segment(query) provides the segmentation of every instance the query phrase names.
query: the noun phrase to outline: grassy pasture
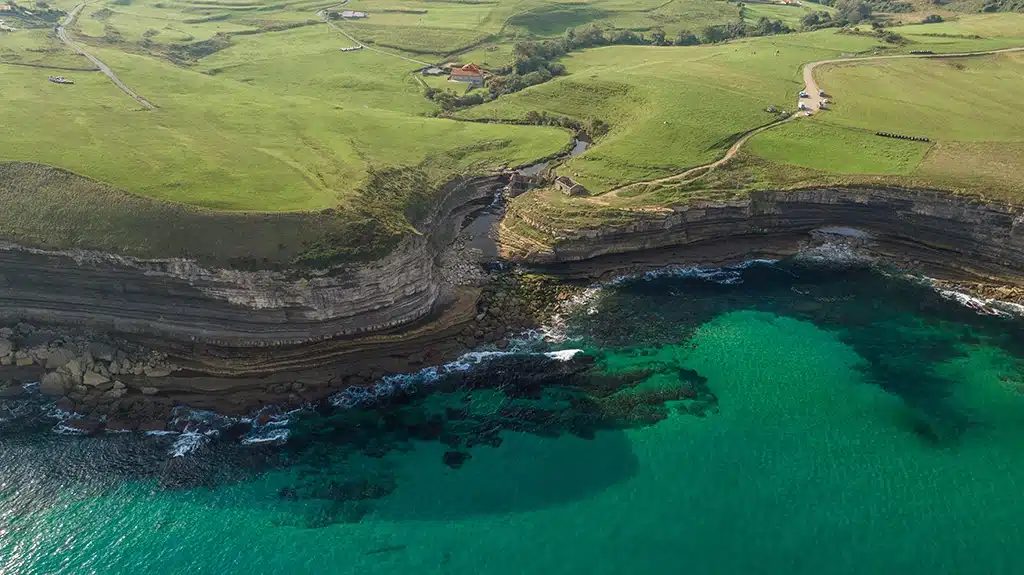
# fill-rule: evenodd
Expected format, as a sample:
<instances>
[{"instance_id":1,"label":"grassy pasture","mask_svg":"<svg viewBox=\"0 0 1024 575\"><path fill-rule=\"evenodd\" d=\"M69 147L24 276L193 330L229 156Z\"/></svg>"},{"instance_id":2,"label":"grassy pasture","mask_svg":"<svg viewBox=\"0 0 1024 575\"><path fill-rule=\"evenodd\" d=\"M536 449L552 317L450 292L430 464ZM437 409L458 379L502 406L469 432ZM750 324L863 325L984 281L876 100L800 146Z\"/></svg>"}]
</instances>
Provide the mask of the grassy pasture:
<instances>
[{"instance_id":1,"label":"grassy pasture","mask_svg":"<svg viewBox=\"0 0 1024 575\"><path fill-rule=\"evenodd\" d=\"M795 108L796 93L802 86L800 69L803 62L870 50L875 44L874 38L840 35L830 30L806 34L754 39L722 45L678 48L662 47L609 47L589 50L563 59L572 74L467 111L466 117L522 118L531 109L578 118L596 117L612 125L612 130L589 151L567 162L562 169L578 178L590 190L598 192L626 183L673 174L686 167L699 165L719 158L741 133L771 121L775 116L764 111L770 104L781 110Z\"/></svg>"},{"instance_id":2,"label":"grassy pasture","mask_svg":"<svg viewBox=\"0 0 1024 575\"><path fill-rule=\"evenodd\" d=\"M324 235L363 242L345 226L357 220L388 221L388 234L402 228L407 197L379 205L370 217L356 209L369 201L364 187L381 168L421 169L439 175L525 163L561 150L569 135L562 129L463 122L427 117L436 106L422 97L422 85L459 88L441 79L417 79L416 64L368 50L342 53L353 42L322 24L269 32L283 24L308 22L326 4L300 0L94 0L80 18L74 33L131 87L160 107L146 112L98 73L67 73L77 84L62 87L40 80L42 71L20 66L2 66L5 125L0 141L1 180L37 182L0 185L8 213L0 216L0 230L44 245L123 249L132 254L244 258L245 235L255 235L251 258L291 262ZM719 158L741 133L774 119L764 108L793 109L805 62L852 55L927 49L948 52L1024 44L1024 21L1012 15L986 15L935 25L901 27L907 46L884 45L876 38L827 30L695 47L608 47L576 52L562 59L571 74L462 112L463 119L521 119L530 111L604 120L612 129L589 150L559 167L596 193L624 184L669 175ZM820 80L836 97L836 111L769 131L751 140L746 177L724 169L734 180L769 185L771 178L897 177L944 183L971 179L973 185L1019 185L987 174L1019 165L1024 126L1012 106L1012 95L1023 93L1024 55L950 62L892 61L822 70ZM553 3L549 0L438 1L354 0L347 8L371 12L367 20L337 24L364 41L428 61L447 59L497 66L510 61L513 38L557 36L568 26L587 23L668 34L736 20L737 5L719 0L601 0ZM82 62L41 30L0 35L0 60L20 57L27 63ZM747 19L766 16L796 23L810 9L748 4ZM935 146L872 137L874 129L924 135L939 141ZM664 186L628 200L639 204L670 200L690 191ZM198 226L223 226L231 230L221 243L205 229L176 244L172 233ZM21 162L47 163L94 179L90 182L27 166ZM571 210L578 200L555 198L551 210ZM329 219L315 214L328 206L339 210ZM189 52L175 64L167 57L177 50ZM75 0L56 0L54 4L70 10ZM32 186L47 190L30 197Z\"/></svg>"},{"instance_id":3,"label":"grassy pasture","mask_svg":"<svg viewBox=\"0 0 1024 575\"><path fill-rule=\"evenodd\" d=\"M835 66L818 72L820 84L836 97L837 105L827 116L828 122L875 131L884 131L944 140L971 142L1024 140L1024 117L1021 113L1017 96L1024 93L1024 53L1007 53L993 56L943 59L907 59Z\"/></svg>"},{"instance_id":4,"label":"grassy pasture","mask_svg":"<svg viewBox=\"0 0 1024 575\"><path fill-rule=\"evenodd\" d=\"M92 64L86 59L64 45L57 40L50 29L30 29L0 34L0 63L9 63L36 66L49 66L79 68L93 68Z\"/></svg>"},{"instance_id":5,"label":"grassy pasture","mask_svg":"<svg viewBox=\"0 0 1024 575\"><path fill-rule=\"evenodd\" d=\"M880 137L869 131L846 128L834 125L818 118L801 119L761 133L749 140L747 150L751 153L782 164L789 164L837 174L910 174L917 168L931 146L927 143L909 141Z\"/></svg>"},{"instance_id":6,"label":"grassy pasture","mask_svg":"<svg viewBox=\"0 0 1024 575\"><path fill-rule=\"evenodd\" d=\"M458 123L369 106L347 97L353 92L340 86L332 102L289 91L288 85L271 92L266 87L182 69L150 58L97 47L94 52L140 93L149 95L161 109L144 113L100 74L84 73L71 75L76 86L40 85L38 73L27 69L12 69L5 76L5 109L9 111L0 149L0 159L40 162L63 167L147 197L223 210L270 211L313 210L342 204L363 180L369 166L417 165L431 156L459 151L459 165L465 168L525 162L560 150L568 136L558 129Z\"/></svg>"}]
</instances>

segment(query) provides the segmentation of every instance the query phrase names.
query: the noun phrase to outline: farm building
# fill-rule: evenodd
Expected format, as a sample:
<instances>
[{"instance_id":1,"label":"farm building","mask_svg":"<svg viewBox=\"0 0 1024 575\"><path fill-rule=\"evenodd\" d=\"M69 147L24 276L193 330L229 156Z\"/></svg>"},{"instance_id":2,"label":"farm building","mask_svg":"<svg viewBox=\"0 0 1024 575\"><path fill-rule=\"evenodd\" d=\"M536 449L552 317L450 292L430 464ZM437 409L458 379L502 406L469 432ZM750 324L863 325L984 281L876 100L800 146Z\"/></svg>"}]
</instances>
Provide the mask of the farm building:
<instances>
[{"instance_id":1,"label":"farm building","mask_svg":"<svg viewBox=\"0 0 1024 575\"><path fill-rule=\"evenodd\" d=\"M456 82L464 82L469 83L474 86L482 86L484 82L484 71L472 62L461 67L452 68L449 80Z\"/></svg>"},{"instance_id":2,"label":"farm building","mask_svg":"<svg viewBox=\"0 0 1024 575\"><path fill-rule=\"evenodd\" d=\"M0 12L12 12L13 10L12 6L8 4L0 4Z\"/></svg>"},{"instance_id":3,"label":"farm building","mask_svg":"<svg viewBox=\"0 0 1024 575\"><path fill-rule=\"evenodd\" d=\"M441 76L446 74L445 70L439 67L433 66L422 70L422 74L426 76Z\"/></svg>"},{"instance_id":4,"label":"farm building","mask_svg":"<svg viewBox=\"0 0 1024 575\"><path fill-rule=\"evenodd\" d=\"M345 19L357 19L364 18L368 17L368 14L364 12L346 10L341 12L341 17Z\"/></svg>"},{"instance_id":5,"label":"farm building","mask_svg":"<svg viewBox=\"0 0 1024 575\"><path fill-rule=\"evenodd\" d=\"M566 195L571 196L587 195L587 190L580 184L567 176L560 176L555 179L555 185L557 189Z\"/></svg>"}]
</instances>

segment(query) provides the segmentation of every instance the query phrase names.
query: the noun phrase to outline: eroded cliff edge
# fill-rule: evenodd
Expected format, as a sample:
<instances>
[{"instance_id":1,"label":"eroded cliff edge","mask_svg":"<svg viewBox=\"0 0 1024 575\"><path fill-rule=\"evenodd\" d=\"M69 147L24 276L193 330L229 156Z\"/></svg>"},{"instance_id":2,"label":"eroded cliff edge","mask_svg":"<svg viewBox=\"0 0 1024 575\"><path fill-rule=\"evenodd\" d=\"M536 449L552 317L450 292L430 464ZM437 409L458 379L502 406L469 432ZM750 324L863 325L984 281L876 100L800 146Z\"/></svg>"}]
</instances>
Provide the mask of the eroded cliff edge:
<instances>
[{"instance_id":1,"label":"eroded cliff edge","mask_svg":"<svg viewBox=\"0 0 1024 575\"><path fill-rule=\"evenodd\" d=\"M102 333L126 334L142 346L138 353L96 355L88 338L76 343L57 333L55 341L41 342L32 329L7 329L8 345L0 369L26 371L15 379L47 382L47 394L60 397L69 410L152 421L159 430L178 404L244 415L266 404L295 406L322 398L333 390L369 385L388 373L402 373L437 364L485 341L500 347L507 337L547 316L530 308L538 301L554 302L556 295L539 291L511 296L509 286L487 286L490 296L481 299L479 287L455 285L439 256L453 243L467 215L489 201L504 182L497 176L454 182L435 211L389 255L371 263L317 271L245 271L214 268L183 259L135 259L87 251L49 251L6 244L0 247L0 320L80 325ZM984 201L932 190L821 188L790 191L756 192L722 201L696 201L675 207L628 211L591 226L557 227L558 213L524 216L513 203L500 228L501 247L506 257L555 274L586 279L674 263L712 266L765 257L783 257L808 246L818 230L833 228L853 230L859 248L938 277L992 282L1024 293L1024 206Z\"/></svg>"},{"instance_id":2,"label":"eroded cliff edge","mask_svg":"<svg viewBox=\"0 0 1024 575\"><path fill-rule=\"evenodd\" d=\"M339 338L355 339L415 324L443 308L468 298L443 281L438 256L456 237L466 215L490 200L505 183L500 175L460 179L449 184L434 211L391 252L375 261L316 270L275 270L247 271L206 266L185 258L143 259L83 250L62 251L31 248L8 242L0 243L0 319L9 322L20 321L79 325L98 330L166 339L179 345L187 342L225 348L285 347Z\"/></svg>"},{"instance_id":3,"label":"eroded cliff edge","mask_svg":"<svg viewBox=\"0 0 1024 575\"><path fill-rule=\"evenodd\" d=\"M759 257L777 257L792 254L805 245L812 231L830 227L853 228L870 234L863 248L897 262L910 262L923 272L943 278L987 281L1024 286L1024 206L960 196L937 190L915 190L892 188L818 188L787 191L756 191L723 201L696 200L682 205L654 210L635 209L607 220L614 222L568 229L551 220L511 209L502 224L500 234L504 257L566 275L593 275L652 264L682 263L712 265Z\"/></svg>"}]
</instances>

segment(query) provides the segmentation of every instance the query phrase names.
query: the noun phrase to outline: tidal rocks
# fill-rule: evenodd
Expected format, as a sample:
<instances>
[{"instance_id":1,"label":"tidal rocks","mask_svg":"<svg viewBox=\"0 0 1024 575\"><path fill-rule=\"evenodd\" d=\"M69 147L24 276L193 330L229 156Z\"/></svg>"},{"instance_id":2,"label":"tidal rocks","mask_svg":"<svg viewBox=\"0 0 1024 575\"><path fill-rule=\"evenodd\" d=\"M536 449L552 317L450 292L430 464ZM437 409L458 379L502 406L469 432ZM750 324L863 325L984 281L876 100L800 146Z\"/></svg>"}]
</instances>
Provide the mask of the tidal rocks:
<instances>
[{"instance_id":1,"label":"tidal rocks","mask_svg":"<svg viewBox=\"0 0 1024 575\"><path fill-rule=\"evenodd\" d=\"M91 371L84 374L82 383L86 386L95 387L110 382L110 378L99 373Z\"/></svg>"},{"instance_id":2,"label":"tidal rocks","mask_svg":"<svg viewBox=\"0 0 1024 575\"><path fill-rule=\"evenodd\" d=\"M63 396L76 383L68 371L55 371L47 373L43 376L40 382L40 392L45 395L52 396Z\"/></svg>"},{"instance_id":3,"label":"tidal rocks","mask_svg":"<svg viewBox=\"0 0 1024 575\"><path fill-rule=\"evenodd\" d=\"M466 461L471 458L470 454L465 452L449 451L444 453L442 460L445 465L454 469L461 468Z\"/></svg>"},{"instance_id":4,"label":"tidal rocks","mask_svg":"<svg viewBox=\"0 0 1024 575\"><path fill-rule=\"evenodd\" d=\"M62 425L72 430L88 435L94 435L100 432L105 427L102 421L91 419L71 419L63 422Z\"/></svg>"}]
</instances>

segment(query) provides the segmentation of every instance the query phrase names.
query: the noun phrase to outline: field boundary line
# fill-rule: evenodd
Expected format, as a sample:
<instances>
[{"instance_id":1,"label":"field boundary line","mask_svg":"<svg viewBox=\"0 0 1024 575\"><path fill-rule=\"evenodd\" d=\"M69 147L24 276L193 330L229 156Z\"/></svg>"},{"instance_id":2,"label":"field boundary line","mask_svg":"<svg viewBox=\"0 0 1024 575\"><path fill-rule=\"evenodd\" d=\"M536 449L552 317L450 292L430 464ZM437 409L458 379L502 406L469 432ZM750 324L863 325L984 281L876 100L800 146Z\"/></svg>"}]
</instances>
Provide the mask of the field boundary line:
<instances>
[{"instance_id":1,"label":"field boundary line","mask_svg":"<svg viewBox=\"0 0 1024 575\"><path fill-rule=\"evenodd\" d=\"M87 2L82 2L75 6L60 25L57 26L56 31L58 36L61 41L86 58L90 61L102 72L123 92L137 101L146 108L151 110L157 107L135 92L122 82L111 69L96 57L87 52L69 37L67 33L66 27L73 24L81 11L85 6Z\"/></svg>"},{"instance_id":2,"label":"field boundary line","mask_svg":"<svg viewBox=\"0 0 1024 575\"><path fill-rule=\"evenodd\" d=\"M966 52L943 54L906 54L828 59L808 63L801 67L805 86L804 90L809 96L803 100L809 101L811 109L818 109L825 96L821 96L814 74L816 68L823 65L877 61L895 59L924 58L962 58L1024 51L1024 47L1013 47L1001 49L972 52ZM713 170L729 161L751 137L769 129L776 127L799 117L799 111L785 118L747 131L731 146L723 157L713 162L689 168L680 173L655 179L629 183L612 189L598 196L588 198L590 202L606 204L605 198L615 198L623 191L636 186L649 185L681 180L701 170Z\"/></svg>"},{"instance_id":3,"label":"field boundary line","mask_svg":"<svg viewBox=\"0 0 1024 575\"><path fill-rule=\"evenodd\" d=\"M361 48L397 58L428 67L433 65L433 64L402 55L372 47L364 43L357 39L340 26L329 19L327 12L330 8L347 4L347 1L342 4L321 9L316 12L316 15L322 20L331 28L339 32Z\"/></svg>"}]
</instances>

